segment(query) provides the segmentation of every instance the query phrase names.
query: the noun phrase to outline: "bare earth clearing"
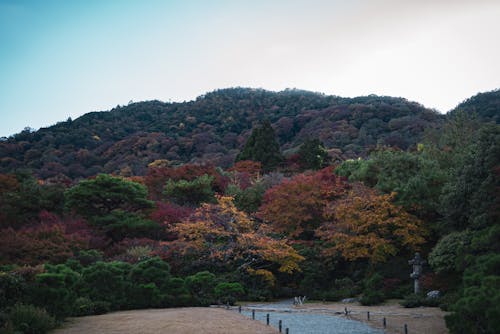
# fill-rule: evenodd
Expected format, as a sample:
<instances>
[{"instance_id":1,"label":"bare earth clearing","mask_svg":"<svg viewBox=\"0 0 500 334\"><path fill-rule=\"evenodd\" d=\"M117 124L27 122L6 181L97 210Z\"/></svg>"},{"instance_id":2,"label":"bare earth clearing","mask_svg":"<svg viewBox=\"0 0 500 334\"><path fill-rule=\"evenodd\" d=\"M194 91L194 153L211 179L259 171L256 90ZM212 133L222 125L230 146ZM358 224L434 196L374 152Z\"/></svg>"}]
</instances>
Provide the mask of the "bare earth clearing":
<instances>
[{"instance_id":1,"label":"bare earth clearing","mask_svg":"<svg viewBox=\"0 0 500 334\"><path fill-rule=\"evenodd\" d=\"M70 318L63 327L52 332L54 334L105 334L139 334L202 334L274 334L278 331L260 322L252 320L236 312L213 308L178 308L176 309L156 309L138 310L115 312L103 315L74 318Z\"/></svg>"},{"instance_id":2,"label":"bare earth clearing","mask_svg":"<svg viewBox=\"0 0 500 334\"><path fill-rule=\"evenodd\" d=\"M276 334L277 330L258 321L254 321L240 314L234 309L230 311L220 308L179 308L175 309L158 309L138 310L115 312L103 315L72 318L61 328L54 331L53 334L113 333L128 334L142 333L147 334L167 333L184 334L197 334L201 333L212 334ZM308 303L296 309L302 311L320 314L332 314L336 312L343 312L346 306L350 312L348 318L365 322L373 327L383 329L382 320L386 316L387 322L387 327L384 331L388 334L404 334L404 324L408 325L408 334L447 334L444 318L445 312L437 308L424 307L407 309L394 302L390 302L379 306L362 306L356 303ZM367 321L367 311L370 311L370 321ZM340 314L339 317L345 317L344 313Z\"/></svg>"},{"instance_id":3,"label":"bare earth clearing","mask_svg":"<svg viewBox=\"0 0 500 334\"><path fill-rule=\"evenodd\" d=\"M399 334L404 333L404 324L408 324L408 334L445 334L449 333L446 327L444 319L445 312L438 308L425 307L411 308L405 308L401 306L395 301L391 301L382 305L372 306L363 306L358 303L307 303L299 308L316 313L322 313L331 314L331 311L343 312L346 307L350 312L347 318L362 321L375 328L383 329L383 318L386 317L387 327L384 331L388 334ZM370 311L370 321L367 320L367 312ZM346 315L338 315L344 317Z\"/></svg>"}]
</instances>

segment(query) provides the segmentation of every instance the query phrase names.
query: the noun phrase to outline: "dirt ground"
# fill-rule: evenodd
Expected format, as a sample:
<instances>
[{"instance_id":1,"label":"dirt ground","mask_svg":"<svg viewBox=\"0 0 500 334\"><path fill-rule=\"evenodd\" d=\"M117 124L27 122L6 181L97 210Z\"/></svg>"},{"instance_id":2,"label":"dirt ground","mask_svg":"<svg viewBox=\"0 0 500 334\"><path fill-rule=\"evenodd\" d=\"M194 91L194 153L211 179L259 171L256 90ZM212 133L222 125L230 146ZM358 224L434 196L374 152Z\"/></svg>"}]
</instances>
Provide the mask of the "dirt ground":
<instances>
[{"instance_id":1,"label":"dirt ground","mask_svg":"<svg viewBox=\"0 0 500 334\"><path fill-rule=\"evenodd\" d=\"M213 308L178 308L176 309L156 309L123 311L94 316L70 318L63 327L51 332L55 334L139 334L220 334L274 334L279 332L275 329L260 322L252 320L236 312Z\"/></svg>"},{"instance_id":2,"label":"dirt ground","mask_svg":"<svg viewBox=\"0 0 500 334\"><path fill-rule=\"evenodd\" d=\"M339 315L345 317L344 311L347 307L349 314L346 318L362 321L373 327L383 329L383 319L385 316L387 326L385 330L386 334L404 334L404 324L407 324L408 334L445 334L449 333L446 327L444 319L445 312L438 308L423 307L413 308L405 308L401 306L395 301L390 301L382 305L372 306L363 306L358 303L306 303L302 308L315 313L324 313L331 314L332 311L341 312ZM370 311L370 321L367 320L367 312Z\"/></svg>"},{"instance_id":3,"label":"dirt ground","mask_svg":"<svg viewBox=\"0 0 500 334\"><path fill-rule=\"evenodd\" d=\"M234 309L230 311L220 308L178 308L174 309L157 309L122 311L102 315L74 318L70 318L63 327L52 332L52 334L82 334L86 333L105 334L155 334L159 333L166 334L230 334L234 333L243 334L276 334L277 330L258 321L254 321L240 314ZM346 307L350 313L346 318L362 321L376 328L383 329L383 318L386 318L385 334L404 334L404 324L408 325L408 334L447 334L444 318L445 312L437 308L422 307L416 308L403 308L397 302L393 301L380 306L362 306L357 303L308 303L296 308L306 312L335 315L345 317L344 311ZM367 311L370 311L370 321L367 320Z\"/></svg>"}]
</instances>

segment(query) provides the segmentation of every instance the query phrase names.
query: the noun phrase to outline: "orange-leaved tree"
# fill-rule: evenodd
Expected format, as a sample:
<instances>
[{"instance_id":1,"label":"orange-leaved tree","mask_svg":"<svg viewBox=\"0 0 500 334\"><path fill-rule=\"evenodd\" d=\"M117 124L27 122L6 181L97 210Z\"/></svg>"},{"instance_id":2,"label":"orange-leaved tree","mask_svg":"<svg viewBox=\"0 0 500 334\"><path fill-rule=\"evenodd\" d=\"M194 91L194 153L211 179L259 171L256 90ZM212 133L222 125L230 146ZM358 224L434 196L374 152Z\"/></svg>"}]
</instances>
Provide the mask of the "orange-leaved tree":
<instances>
[{"instance_id":1,"label":"orange-leaved tree","mask_svg":"<svg viewBox=\"0 0 500 334\"><path fill-rule=\"evenodd\" d=\"M297 175L290 180L286 180L280 184L268 190L265 194L257 216L267 222L277 233L283 233L291 237L304 239L308 239L312 237L315 229L325 220L325 210L329 202L346 193L348 186L344 179L333 174L333 167L328 167L317 172Z\"/></svg>"},{"instance_id":2,"label":"orange-leaved tree","mask_svg":"<svg viewBox=\"0 0 500 334\"><path fill-rule=\"evenodd\" d=\"M383 262L390 256L396 255L400 249L415 250L421 244L425 242L424 238L427 232L423 222L416 217L406 212L403 208L392 203L395 194L385 195L379 194L374 190L356 183L346 197L333 203L328 211L329 220L316 230L316 235L325 241L325 255L339 255L348 260L367 259L373 262Z\"/></svg>"},{"instance_id":3,"label":"orange-leaved tree","mask_svg":"<svg viewBox=\"0 0 500 334\"><path fill-rule=\"evenodd\" d=\"M183 255L203 262L233 266L239 270L254 271L264 268L276 268L278 272L292 273L300 270L299 263L304 259L283 239L275 239L270 237L264 227L260 227L245 213L236 208L231 197L218 195L216 204L204 204L200 207L187 219L173 227L179 239L173 242L172 247L176 248Z\"/></svg>"}]
</instances>

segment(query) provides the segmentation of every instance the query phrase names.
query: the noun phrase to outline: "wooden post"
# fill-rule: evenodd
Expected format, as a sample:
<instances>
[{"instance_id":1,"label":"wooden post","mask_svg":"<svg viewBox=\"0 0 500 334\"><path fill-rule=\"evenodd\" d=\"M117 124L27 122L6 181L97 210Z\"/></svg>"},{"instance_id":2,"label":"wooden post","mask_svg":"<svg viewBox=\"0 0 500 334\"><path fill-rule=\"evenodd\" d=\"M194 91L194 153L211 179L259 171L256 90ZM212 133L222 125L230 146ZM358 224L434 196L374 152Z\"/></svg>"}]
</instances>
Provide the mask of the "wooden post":
<instances>
[{"instance_id":1,"label":"wooden post","mask_svg":"<svg viewBox=\"0 0 500 334\"><path fill-rule=\"evenodd\" d=\"M348 315L348 311L346 306L345 308L345 313L346 317Z\"/></svg>"},{"instance_id":2,"label":"wooden post","mask_svg":"<svg viewBox=\"0 0 500 334\"><path fill-rule=\"evenodd\" d=\"M282 320L279 320L278 325L279 333L282 333Z\"/></svg>"},{"instance_id":3,"label":"wooden post","mask_svg":"<svg viewBox=\"0 0 500 334\"><path fill-rule=\"evenodd\" d=\"M252 310L252 319L255 320L255 310Z\"/></svg>"},{"instance_id":4,"label":"wooden post","mask_svg":"<svg viewBox=\"0 0 500 334\"><path fill-rule=\"evenodd\" d=\"M407 334L408 334L408 328L407 324L404 324L404 333Z\"/></svg>"},{"instance_id":5,"label":"wooden post","mask_svg":"<svg viewBox=\"0 0 500 334\"><path fill-rule=\"evenodd\" d=\"M371 312L367 311L367 319L369 322L370 318L370 313Z\"/></svg>"},{"instance_id":6,"label":"wooden post","mask_svg":"<svg viewBox=\"0 0 500 334\"><path fill-rule=\"evenodd\" d=\"M240 304L240 306L238 308L239 313L241 313L242 308Z\"/></svg>"},{"instance_id":7,"label":"wooden post","mask_svg":"<svg viewBox=\"0 0 500 334\"><path fill-rule=\"evenodd\" d=\"M386 319L384 316L383 321L383 327L386 328Z\"/></svg>"},{"instance_id":8,"label":"wooden post","mask_svg":"<svg viewBox=\"0 0 500 334\"><path fill-rule=\"evenodd\" d=\"M289 328L286 328L285 330L285 334L289 334Z\"/></svg>"},{"instance_id":9,"label":"wooden post","mask_svg":"<svg viewBox=\"0 0 500 334\"><path fill-rule=\"evenodd\" d=\"M266 324L269 326L270 321L270 317L269 312L266 316Z\"/></svg>"}]
</instances>

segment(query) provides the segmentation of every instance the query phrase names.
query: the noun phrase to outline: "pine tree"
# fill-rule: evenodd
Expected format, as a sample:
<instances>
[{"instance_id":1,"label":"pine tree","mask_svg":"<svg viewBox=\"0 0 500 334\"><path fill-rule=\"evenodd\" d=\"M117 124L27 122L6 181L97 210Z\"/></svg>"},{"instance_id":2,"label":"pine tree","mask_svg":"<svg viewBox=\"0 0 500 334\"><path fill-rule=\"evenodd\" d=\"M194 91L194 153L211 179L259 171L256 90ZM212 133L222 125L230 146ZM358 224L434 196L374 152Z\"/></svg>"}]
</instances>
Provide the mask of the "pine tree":
<instances>
[{"instance_id":1,"label":"pine tree","mask_svg":"<svg viewBox=\"0 0 500 334\"><path fill-rule=\"evenodd\" d=\"M264 121L259 128L254 129L244 148L236 158L236 161L249 160L260 162L265 173L276 168L284 160L280 152L280 147L276 139L275 133L269 121Z\"/></svg>"},{"instance_id":2,"label":"pine tree","mask_svg":"<svg viewBox=\"0 0 500 334\"><path fill-rule=\"evenodd\" d=\"M300 158L300 162L301 166L305 169L312 169L317 170L327 166L329 161L328 153L325 148L322 142L318 139L307 139L301 146L298 152Z\"/></svg>"}]
</instances>

